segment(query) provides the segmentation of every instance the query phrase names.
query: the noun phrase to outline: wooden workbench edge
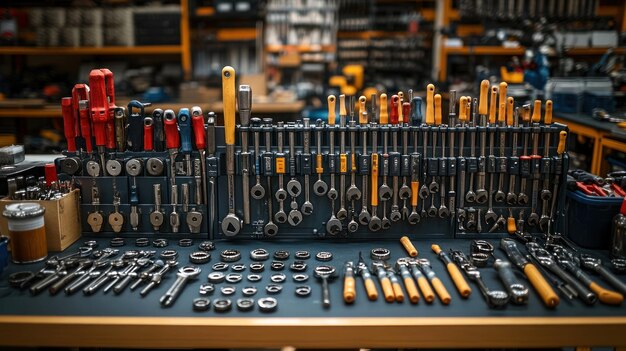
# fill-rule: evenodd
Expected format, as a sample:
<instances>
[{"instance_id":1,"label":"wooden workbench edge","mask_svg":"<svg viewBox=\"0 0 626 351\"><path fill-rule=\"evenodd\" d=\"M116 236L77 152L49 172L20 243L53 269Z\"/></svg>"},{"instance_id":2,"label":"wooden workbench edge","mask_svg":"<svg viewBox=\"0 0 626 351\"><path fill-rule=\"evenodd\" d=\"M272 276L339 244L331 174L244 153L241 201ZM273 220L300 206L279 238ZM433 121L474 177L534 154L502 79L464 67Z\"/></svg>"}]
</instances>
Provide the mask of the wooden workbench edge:
<instances>
[{"instance_id":1,"label":"wooden workbench edge","mask_svg":"<svg viewBox=\"0 0 626 351\"><path fill-rule=\"evenodd\" d=\"M285 346L327 348L390 347L402 348L415 347L547 347L570 346L626 346L626 340L623 336L626 325L626 317L461 317L439 318L424 317L406 318L270 318L134 317L21 316L0 316L1 345L12 346L135 347L208 347L227 348L280 347Z\"/></svg>"}]
</instances>

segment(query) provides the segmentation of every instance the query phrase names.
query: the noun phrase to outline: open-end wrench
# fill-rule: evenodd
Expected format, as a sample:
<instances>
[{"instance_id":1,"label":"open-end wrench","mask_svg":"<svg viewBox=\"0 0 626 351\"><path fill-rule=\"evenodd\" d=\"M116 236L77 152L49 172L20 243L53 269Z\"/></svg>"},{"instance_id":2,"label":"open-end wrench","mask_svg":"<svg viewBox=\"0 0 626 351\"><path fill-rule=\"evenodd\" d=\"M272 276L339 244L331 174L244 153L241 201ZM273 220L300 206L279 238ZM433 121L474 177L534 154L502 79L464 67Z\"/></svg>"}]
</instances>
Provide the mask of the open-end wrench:
<instances>
[{"instance_id":1,"label":"open-end wrench","mask_svg":"<svg viewBox=\"0 0 626 351\"><path fill-rule=\"evenodd\" d=\"M356 185L356 175L357 171L356 154L356 121L351 120L349 125L351 154L350 155L351 159L350 170L351 180L350 187L346 191L346 198L353 203L361 198L361 191ZM365 125L367 122L367 113L365 104L366 100L365 96L361 96L359 99L360 109L361 113L359 115L359 123L363 122ZM365 140L362 144L366 145ZM352 205L353 210L355 205ZM364 111L365 115L362 115Z\"/></svg>"},{"instance_id":2,"label":"open-end wrench","mask_svg":"<svg viewBox=\"0 0 626 351\"><path fill-rule=\"evenodd\" d=\"M517 155L518 139L519 131L512 131L511 154L507 167L509 182L509 188L506 197L506 203L509 205L516 205L518 201L518 197L515 191L516 175L519 170L519 159ZM507 125L511 126L517 130L519 126L519 121L520 109L515 107L513 115L507 115ZM513 97L509 97L507 100L507 109L511 109L514 104ZM508 122L512 121L512 123Z\"/></svg>"},{"instance_id":3,"label":"open-end wrench","mask_svg":"<svg viewBox=\"0 0 626 351\"><path fill-rule=\"evenodd\" d=\"M494 153L494 145L495 133L491 132L488 132L489 136L489 154L487 160L487 169L489 173L488 200L488 208L485 214L485 223L490 224L496 222L497 216L493 209L493 179L496 166L496 161ZM491 90L489 114L488 124L489 123L488 128L494 127L496 123L496 112L498 92L498 88L494 86Z\"/></svg>"},{"instance_id":4,"label":"open-end wrench","mask_svg":"<svg viewBox=\"0 0 626 351\"><path fill-rule=\"evenodd\" d=\"M223 218L221 228L225 236L234 236L238 234L241 229L242 222L236 214L234 177L235 173L235 69L229 66L225 66L222 70L223 110L224 108L224 126L226 150L226 163L228 202L228 214Z\"/></svg>"},{"instance_id":5,"label":"open-end wrench","mask_svg":"<svg viewBox=\"0 0 626 351\"><path fill-rule=\"evenodd\" d=\"M422 185L419 192L419 196L422 200L422 208L420 213L422 217L427 217L427 211L425 210L426 200L431 193L427 184L427 177L430 166L428 160L428 137L432 124L434 124L434 85L430 84L427 86L426 117L420 128L423 136L422 140L423 144L422 146L423 168L423 174Z\"/></svg>"},{"instance_id":6,"label":"open-end wrench","mask_svg":"<svg viewBox=\"0 0 626 351\"><path fill-rule=\"evenodd\" d=\"M444 177L448 174L448 167L449 161L446 157L445 153L446 147L446 141L445 134L443 130L448 128L447 126L442 124L442 111L441 100L442 98L440 94L436 94L434 98L435 102L435 124L439 129L441 133L441 156L438 161L438 172L441 177L440 180L440 205L437 211L438 216L441 218L449 217L451 209L446 206L446 198L445 181Z\"/></svg>"},{"instance_id":7,"label":"open-end wrench","mask_svg":"<svg viewBox=\"0 0 626 351\"><path fill-rule=\"evenodd\" d=\"M379 161L379 157L377 147L377 137L378 125L374 122L370 122L370 128L372 132L372 142L371 165L371 218L369 222L368 227L370 231L379 231L382 227L382 222L378 215L377 209L378 205L378 179Z\"/></svg>"},{"instance_id":8,"label":"open-end wrench","mask_svg":"<svg viewBox=\"0 0 626 351\"><path fill-rule=\"evenodd\" d=\"M496 170L498 174L498 186L494 196L494 198L497 203L501 203L505 201L506 195L503 190L504 186L504 179L506 172L506 159L505 154L506 134L505 129L507 117L507 110L510 109L510 113L512 113L513 106L512 99L510 107L507 104L507 99L506 95L508 86L506 82L501 82L499 88L498 114L499 140L499 156L497 160L497 165Z\"/></svg>"},{"instance_id":9,"label":"open-end wrench","mask_svg":"<svg viewBox=\"0 0 626 351\"><path fill-rule=\"evenodd\" d=\"M409 134L410 126L409 122L411 118L411 102L403 102L402 106L403 122L401 123L402 135L402 153L401 160L403 173L402 184L399 190L399 198L404 202L401 210L403 219L407 219L410 214L407 203L412 194L406 169L410 169L410 160L408 150ZM413 101L413 94L412 90L409 90L409 101Z\"/></svg>"},{"instance_id":10,"label":"open-end wrench","mask_svg":"<svg viewBox=\"0 0 626 351\"><path fill-rule=\"evenodd\" d=\"M371 216L369 212L368 207L369 183L367 174L362 173L361 177L362 181L362 191L361 210L358 215L358 222L362 225L366 225L370 222ZM362 155L365 156L368 154L367 141L368 133L367 129L368 123L368 115L366 110L362 108L359 117L359 124L362 131L361 135L362 151ZM361 168L370 169L369 164L367 164L367 160L366 158L364 168L362 164ZM374 94L372 97L372 104L375 104L376 95ZM372 152L376 152L375 150Z\"/></svg>"},{"instance_id":11,"label":"open-end wrench","mask_svg":"<svg viewBox=\"0 0 626 351\"><path fill-rule=\"evenodd\" d=\"M465 137L467 125L466 123L468 119L467 113L468 113L470 103L468 97L462 96L459 103L459 120L460 124L459 135L459 154L457 167L459 172L459 197L458 208L456 208L456 218L458 225L458 229L461 233L465 231L464 223L466 219L466 212L464 204L465 198L466 161L464 155L465 141ZM453 215L451 220L454 219Z\"/></svg>"},{"instance_id":12,"label":"open-end wrench","mask_svg":"<svg viewBox=\"0 0 626 351\"><path fill-rule=\"evenodd\" d=\"M284 133L285 129L284 122L280 121L276 124L277 138L277 151L274 158L275 162L275 173L278 174L278 188L275 194L275 197L279 205L279 210L274 215L274 220L279 223L283 223L287 222L287 215L284 209L284 202L287 197L287 192L284 187L284 174L286 171L286 159L283 148L284 142Z\"/></svg>"},{"instance_id":13,"label":"open-end wrench","mask_svg":"<svg viewBox=\"0 0 626 351\"><path fill-rule=\"evenodd\" d=\"M487 133L486 131L488 108L489 80L484 80L481 82L480 91L479 110L481 131L480 154L478 161L478 171L476 195L476 202L480 204L486 203L490 194L485 186L486 174L486 159L485 154Z\"/></svg>"},{"instance_id":14,"label":"open-end wrench","mask_svg":"<svg viewBox=\"0 0 626 351\"><path fill-rule=\"evenodd\" d=\"M382 204L383 212L381 220L383 229L389 229L391 225L391 221L390 220L387 216L387 202L389 202L385 200L381 200ZM385 153L382 158L382 162L383 163L379 164L379 169L382 169L382 172L383 178L386 178L388 174L389 166L389 155Z\"/></svg>"},{"instance_id":15,"label":"open-end wrench","mask_svg":"<svg viewBox=\"0 0 626 351\"><path fill-rule=\"evenodd\" d=\"M538 149L540 134L540 128L539 124L541 117L541 100L535 100L532 118L532 132L533 146L531 158L531 172L532 181L531 204L531 212L528 217L527 221L530 226L538 226L540 217L537 213L538 192L539 192L538 186L541 175L540 169L541 163L541 157L538 153Z\"/></svg>"},{"instance_id":16,"label":"open-end wrench","mask_svg":"<svg viewBox=\"0 0 626 351\"><path fill-rule=\"evenodd\" d=\"M477 168L476 149L476 129L474 128L467 133L470 133L470 157L468 161L468 165L471 166L473 163L476 167L471 167L474 169L470 169L469 185L467 193L464 195L465 199L468 203L472 203L476 201L476 192L474 191L474 187L475 171ZM468 99L468 105L466 113L469 121L469 116L470 110L476 111L476 99L474 99L474 106L471 110L470 99ZM474 121L470 123L470 127L474 127L472 124L476 122L474 117Z\"/></svg>"},{"instance_id":17,"label":"open-end wrench","mask_svg":"<svg viewBox=\"0 0 626 351\"><path fill-rule=\"evenodd\" d=\"M338 192L335 186L335 179L336 163L334 146L335 132L334 133L336 114L335 109L336 103L336 99L334 95L330 95L328 98L328 117L329 139L329 169L331 173L330 178L330 187L326 194L330 201L331 205L331 212L330 217L326 223L326 231L332 235L337 235L342 232L343 226L340 220L335 216L335 201L338 196Z\"/></svg>"},{"instance_id":18,"label":"open-end wrench","mask_svg":"<svg viewBox=\"0 0 626 351\"><path fill-rule=\"evenodd\" d=\"M520 182L520 192L518 195L517 202L519 205L526 206L529 201L529 197L526 193L527 177L528 179L529 174L527 175L522 174ZM524 133L522 154L520 157L520 167L523 173L524 166L522 165L526 164L530 165L531 161L531 156L528 155L529 133ZM530 105L527 104L522 107L521 112L523 122L525 127L530 127L531 117Z\"/></svg>"},{"instance_id":19,"label":"open-end wrench","mask_svg":"<svg viewBox=\"0 0 626 351\"><path fill-rule=\"evenodd\" d=\"M395 222L401 219L401 214L399 208L399 180L398 176L401 166L400 154L398 152L398 128L400 116L402 112L400 99L398 95L393 95L390 102L390 108L391 110L390 119L392 139L392 154L390 154L391 161L390 162L390 171L394 170L392 177L392 202L390 216L391 221Z\"/></svg>"},{"instance_id":20,"label":"open-end wrench","mask_svg":"<svg viewBox=\"0 0 626 351\"><path fill-rule=\"evenodd\" d=\"M383 162L381 165L383 178L382 183L378 191L379 198L383 203L383 208L386 207L386 201L391 199L393 194L392 189L388 186L387 181L387 173L388 167L385 168L384 159L386 156L388 159L388 151L389 115L387 111L388 107L386 94L381 94L380 99L379 127L383 138L382 137L383 155L382 153ZM397 110L392 109L392 115Z\"/></svg>"},{"instance_id":21,"label":"open-end wrench","mask_svg":"<svg viewBox=\"0 0 626 351\"><path fill-rule=\"evenodd\" d=\"M301 211L303 215L308 216L313 213L313 205L310 200L310 176L308 170L304 175L304 192L305 200L301 207ZM310 147L311 143L310 136L310 131L311 127L309 118L303 118L303 130L302 134L303 140L303 157L309 160L308 164L310 164L311 156L311 152Z\"/></svg>"},{"instance_id":22,"label":"open-end wrench","mask_svg":"<svg viewBox=\"0 0 626 351\"><path fill-rule=\"evenodd\" d=\"M449 121L450 125L449 132L449 153L447 172L449 176L448 205L451 222L453 222L456 214L456 193L455 189L456 185L457 160L455 156L455 147L456 115L455 111L456 103L456 91L452 90L449 93L450 96L449 101Z\"/></svg>"},{"instance_id":23,"label":"open-end wrench","mask_svg":"<svg viewBox=\"0 0 626 351\"><path fill-rule=\"evenodd\" d=\"M580 260L581 266L585 269L589 270L598 274L601 276L621 293L626 295L626 284L605 268L602 265L602 261L596 257L586 254L580 254Z\"/></svg>"},{"instance_id":24,"label":"open-end wrench","mask_svg":"<svg viewBox=\"0 0 626 351\"><path fill-rule=\"evenodd\" d=\"M549 171L550 153L550 143L552 136L550 129L550 126L552 122L552 112L553 104L551 100L546 101L544 120L544 125L546 128L543 148L544 152L543 156L544 170L546 167ZM550 179L549 172L542 172L544 178L543 185L540 195L542 202L542 214L539 220L540 227L545 230L550 219L548 211L549 202L551 198L552 194L549 187Z\"/></svg>"},{"instance_id":25,"label":"open-end wrench","mask_svg":"<svg viewBox=\"0 0 626 351\"><path fill-rule=\"evenodd\" d=\"M272 174L273 166L272 162L273 156L271 150L273 126L272 123L272 118L263 118L263 127L265 139L265 154L263 158L263 166L266 174L267 188L266 199L268 211L268 220L264 227L264 232L265 236L272 237L278 233L278 226L273 221L274 214L273 209Z\"/></svg>"},{"instance_id":26,"label":"open-end wrench","mask_svg":"<svg viewBox=\"0 0 626 351\"><path fill-rule=\"evenodd\" d=\"M254 147L254 155L255 163L254 161L255 173L255 185L252 186L251 191L251 196L256 200L261 200L265 195L265 190L261 183L261 172L260 157L261 159L260 150L260 142L261 118L250 118L251 126L253 131Z\"/></svg>"},{"instance_id":27,"label":"open-end wrench","mask_svg":"<svg viewBox=\"0 0 626 351\"><path fill-rule=\"evenodd\" d=\"M297 197L301 194L302 186L295 176L296 172L295 136L296 124L291 122L287 124L287 128L289 143L289 171L291 178L287 184L287 193L291 196L292 200L290 204L291 209L288 215L288 221L290 225L295 226L301 223L303 218L297 202Z\"/></svg>"},{"instance_id":28,"label":"open-end wrench","mask_svg":"<svg viewBox=\"0 0 626 351\"><path fill-rule=\"evenodd\" d=\"M250 224L250 168L251 168L249 156L250 156L249 149L248 131L250 124L252 101L252 92L249 85L240 85L239 87L237 104L238 104L239 113L241 128L241 165L242 187L243 223L246 224Z\"/></svg>"},{"instance_id":29,"label":"open-end wrench","mask_svg":"<svg viewBox=\"0 0 626 351\"><path fill-rule=\"evenodd\" d=\"M519 305L526 304L528 301L529 290L527 286L518 279L513 271L511 263L500 259L496 259L493 266L496 270L501 281L508 293L511 303Z\"/></svg>"},{"instance_id":30,"label":"open-end wrench","mask_svg":"<svg viewBox=\"0 0 626 351\"><path fill-rule=\"evenodd\" d=\"M316 140L316 146L317 150L316 157L316 164L315 171L318 176L318 180L314 184L313 189L314 193L318 196L322 196L326 195L328 190L328 186L326 182L322 179L322 175L324 172L323 162L322 145L322 132L324 129L324 121L317 119L315 128Z\"/></svg>"},{"instance_id":31,"label":"open-end wrench","mask_svg":"<svg viewBox=\"0 0 626 351\"><path fill-rule=\"evenodd\" d=\"M340 134L339 172L340 186L338 191L339 193L340 207L336 214L337 218L342 221L347 218L346 199L346 175L348 172L348 161L345 148L346 140L345 136L346 120L347 116L345 99L345 95L341 94L340 97L340 114L339 118L340 122Z\"/></svg>"}]
</instances>

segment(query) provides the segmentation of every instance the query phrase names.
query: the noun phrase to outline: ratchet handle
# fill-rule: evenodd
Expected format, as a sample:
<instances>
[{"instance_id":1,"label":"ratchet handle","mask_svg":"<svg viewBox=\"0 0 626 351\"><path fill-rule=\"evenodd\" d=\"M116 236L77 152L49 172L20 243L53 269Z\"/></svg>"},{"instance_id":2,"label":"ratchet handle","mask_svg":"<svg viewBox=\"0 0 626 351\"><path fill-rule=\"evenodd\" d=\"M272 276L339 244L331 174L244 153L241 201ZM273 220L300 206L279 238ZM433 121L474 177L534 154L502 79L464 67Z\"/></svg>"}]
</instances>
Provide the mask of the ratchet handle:
<instances>
[{"instance_id":1,"label":"ratchet handle","mask_svg":"<svg viewBox=\"0 0 626 351\"><path fill-rule=\"evenodd\" d=\"M420 296L417 288L414 281L411 277L405 277L403 280L410 302L414 304L417 304L420 298Z\"/></svg>"},{"instance_id":2,"label":"ratchet handle","mask_svg":"<svg viewBox=\"0 0 626 351\"><path fill-rule=\"evenodd\" d=\"M395 301L395 296L393 288L390 280L388 277L380 278L380 282L384 297L387 302L391 302Z\"/></svg>"},{"instance_id":3,"label":"ratchet handle","mask_svg":"<svg viewBox=\"0 0 626 351\"><path fill-rule=\"evenodd\" d=\"M545 305L550 308L555 308L559 304L560 300L558 296L536 267L533 264L529 263L524 266L523 270L525 274L537 292L540 296Z\"/></svg>"},{"instance_id":4,"label":"ratchet handle","mask_svg":"<svg viewBox=\"0 0 626 351\"><path fill-rule=\"evenodd\" d=\"M431 279L431 283L435 291L439 297L439 298L444 305L448 305L451 301L451 297L444 285L438 277L435 277Z\"/></svg>"},{"instance_id":5,"label":"ratchet handle","mask_svg":"<svg viewBox=\"0 0 626 351\"><path fill-rule=\"evenodd\" d=\"M378 291L374 282L372 278L366 278L368 279L364 279L364 283L367 295L369 300L373 301L377 300L378 296Z\"/></svg>"},{"instance_id":6,"label":"ratchet handle","mask_svg":"<svg viewBox=\"0 0 626 351\"><path fill-rule=\"evenodd\" d=\"M344 279L344 289L343 293L344 301L347 303L352 303L354 302L356 297L355 282L355 278L352 276L346 276Z\"/></svg>"},{"instance_id":7,"label":"ratchet handle","mask_svg":"<svg viewBox=\"0 0 626 351\"><path fill-rule=\"evenodd\" d=\"M446 266L449 273L458 291L464 299L465 298L469 297L472 291L470 287L458 267L454 263L450 262Z\"/></svg>"}]
</instances>

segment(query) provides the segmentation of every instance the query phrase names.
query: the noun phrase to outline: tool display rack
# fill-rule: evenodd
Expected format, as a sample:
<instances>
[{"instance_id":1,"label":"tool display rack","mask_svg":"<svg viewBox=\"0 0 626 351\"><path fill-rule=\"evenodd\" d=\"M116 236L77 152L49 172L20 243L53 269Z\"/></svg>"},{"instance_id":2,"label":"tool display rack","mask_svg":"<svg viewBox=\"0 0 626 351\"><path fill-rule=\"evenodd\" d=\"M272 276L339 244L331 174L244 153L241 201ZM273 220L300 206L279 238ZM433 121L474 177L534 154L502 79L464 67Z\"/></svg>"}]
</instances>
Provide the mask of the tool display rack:
<instances>
[{"instance_id":1,"label":"tool display rack","mask_svg":"<svg viewBox=\"0 0 626 351\"><path fill-rule=\"evenodd\" d=\"M406 176L408 187L415 171L420 187L434 176L444 180L446 207L448 203L449 177L455 175L456 207L461 203L459 189L468 190L471 173L476 178L484 166L486 188L489 189L489 178L493 177L493 197L501 174L506 176L502 190L508 191L508 175L515 174L517 179L515 192L519 193L520 179L526 179L526 190L531 199L526 206L493 202L493 211L507 219L509 207L517 221L519 212L524 210L524 219L531 213L532 181L538 178L540 193L545 178L550 179L550 190L558 177L559 189L551 230L560 230L565 193L565 180L568 163L567 151L558 158L559 133L567 129L563 124L507 126L478 126L474 123L436 126L423 124L413 119L410 125L378 125L372 122L362 126L350 122L333 125L311 120L308 129L299 121L282 125L257 123L253 120L249 127L237 125L236 133L234 190L237 216L242 219L242 179L245 167L249 166L250 187L255 184L255 176L259 174L266 193L262 200L250 199L250 220L235 237L226 237L221 231L221 222L227 213L228 189L225 159L224 127L215 127L216 154L205 157L207 190L204 204L189 204L204 215L199 233L190 233L186 223L179 193L177 211L180 215L180 230L175 234L167 222L172 208L169 190L172 182L168 152L115 152L106 157L118 159L123 166L129 159L140 159L144 166L149 158L159 158L163 163L163 175L149 177L144 169L139 177L128 176L124 170L119 176L93 177L87 175L86 162L96 159L94 154L65 154L78 160L82 169L72 176L62 173L59 178L73 178L81 190L81 219L85 235L176 237L217 238L246 239L334 238L397 238L403 235L419 238L495 238L508 235L506 225L491 233L483 218L489 204L465 203L465 209L483 210L482 232L463 230L459 225L457 208L446 218L422 216L419 223L412 225L404 218L392 223L390 228L373 232L361 223L356 231L348 233L347 226L353 212L356 217L362 207L361 199L353 204L346 199L347 217L340 232L334 235L326 231L326 223L331 214L332 203L328 196L316 196L311 189L317 179L318 133L321 137L322 179L329 185L331 175L335 175L335 187L340 188L339 175L346 175L346 190L350 183L350 173L354 168L357 187L361 187L363 177L367 177L371 187L372 154L377 153L380 165L378 183L382 184L384 174L388 175L387 183L392 188L392 177L398 176L398 188ZM304 216L298 225L278 224L278 234L268 237L262 230L268 219L268 194L267 179L271 179L273 213L279 210L279 203L273 195L278 188L277 163L284 164L284 184L294 177L302 184L302 191L296 200L298 210L304 201L304 176L310 176L310 199L314 212ZM522 161L512 158L512 136L518 134L517 155L523 155L523 139L528 138L527 155L531 153L534 135L539 138L539 154L543 155L544 139L547 134L551 140L548 159ZM153 186L156 182L161 184L164 222L159 231L153 229L148 217L154 209ZM125 216L124 225L119 233L114 233L106 218L113 209L114 188L120 193L119 209ZM104 216L103 230L95 234L87 222L88 214L98 208ZM138 230L130 230L128 216L132 203L138 206L140 220ZM189 183L191 198L195 202L195 177L175 175L176 184ZM498 145L500 133L506 133L505 157L500 159ZM341 168L340 139L345 132L345 166ZM93 205L91 187L96 184L100 191L99 205ZM383 206L387 206L387 216L390 216L391 201L379 201L378 216L382 218ZM248 132L248 153L241 149L242 132ZM486 138L486 155L480 158L480 141L483 134ZM470 156L471 133L476 133L475 157ZM524 230L532 234L542 233L542 229L525 224ZM295 133L294 155L290 155L289 132ZM488 155L490 134L495 137L494 155ZM330 154L329 139L332 132L335 138L335 153ZM278 151L277 136L283 131L283 152ZM292 198L288 197L284 202L285 213L289 214ZM450 157L449 138L454 138L454 157ZM256 132L260 141L258 156L254 153ZM377 132L377 150L372 150L372 135ZM304 152L304 138L310 139L310 152ZM363 153L363 134L367 134L367 154ZM353 132L356 152L352 156L350 141ZM270 150L266 151L266 132L271 135ZM537 198L536 213L541 215L542 201ZM440 207L440 196L438 192L433 200L436 208ZM464 163L466 172L464 187L460 183ZM382 152L385 138L389 142L387 153ZM426 211L431 206L431 193L426 200ZM184 161L184 154L178 153L177 163ZM397 152L391 143L397 134ZM337 197L334 208L336 212L341 206ZM418 213L422 208L423 198L418 200ZM60 170L64 158L58 158L57 165ZM423 145L425 135L429 138L425 151ZM433 135L437 135L437 146L433 147ZM193 150L192 160L199 157L199 153ZM440 147L445 140L445 158ZM460 135L464 136L464 145L459 145ZM405 139L408 153L402 152ZM398 199L398 205L402 211L403 200ZM407 207L411 212L411 200L407 199ZM371 189L366 196L371 200ZM136 183L136 191L131 188Z\"/></svg>"}]
</instances>

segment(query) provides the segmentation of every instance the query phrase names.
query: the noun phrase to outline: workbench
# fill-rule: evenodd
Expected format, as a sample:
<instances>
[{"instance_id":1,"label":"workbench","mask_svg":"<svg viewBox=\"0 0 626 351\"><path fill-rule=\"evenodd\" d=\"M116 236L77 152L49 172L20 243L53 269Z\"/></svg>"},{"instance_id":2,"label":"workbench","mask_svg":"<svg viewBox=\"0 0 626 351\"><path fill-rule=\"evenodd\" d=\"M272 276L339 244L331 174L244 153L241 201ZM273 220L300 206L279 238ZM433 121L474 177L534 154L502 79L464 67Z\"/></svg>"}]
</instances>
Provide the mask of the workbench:
<instances>
[{"instance_id":1,"label":"workbench","mask_svg":"<svg viewBox=\"0 0 626 351\"><path fill-rule=\"evenodd\" d=\"M406 254L398 241L332 241L328 240L298 241L215 241L216 248L209 263L203 265L199 279L188 284L173 307L166 309L160 307L158 300L173 282L175 275L170 271L159 287L142 299L136 291L127 290L120 295L97 293L86 298L83 294L50 296L47 292L34 297L27 292L7 287L7 275L14 271L40 269L43 264L19 265L10 264L0 278L0 344L10 346L29 346L203 348L260 348L289 346L309 348L401 348L446 347L450 348L511 347L610 346L625 347L626 310L623 306L585 305L579 300L561 299L561 304L554 310L545 308L532 288L528 306L509 305L503 310L489 309L475 284L470 282L473 292L467 300L460 297L442 263L430 249L430 241L415 239L414 243L419 251L419 257L430 259L432 267L452 296L451 305L445 306L437 299L429 305L422 298L417 305L411 305L406 299L404 303L386 303L381 295L375 302L367 300L361 277L357 277L357 298L353 305L344 304L341 294L343 283L339 277L330 283L332 306L325 310L321 304L321 285L313 276L313 268L320 264L333 264L341 277L344 261L357 261L360 250L369 264L369 251L377 246L391 249L392 262ZM280 294L274 295L278 300L278 309L273 313L260 313L257 308L250 312L240 312L235 307L228 313L217 313L212 308L206 312L193 312L191 302L198 296L198 286L206 281L212 264L219 261L219 252L227 248L241 250L243 263L250 263L249 251L262 246L271 253L279 249L291 251L292 255L286 265L292 262L295 250L309 250L311 254L306 272L310 277L307 283L294 283L287 267L284 272L287 276ZM233 301L240 297L242 287L254 284L260 289L254 299L267 296L263 289L273 272L267 260L263 280L251 284L244 279L235 285L238 291L230 297ZM436 242L445 250L460 249L468 253L470 240L441 239ZM481 272L488 287L494 290L502 288L494 268L481 268ZM167 249L178 250L180 266L188 264L188 254L197 248L198 241L192 247L180 248L172 238ZM306 284L312 287L311 296L304 298L295 296L295 284ZM335 257L329 262L317 262L314 257L317 251L331 251ZM136 249L133 239L127 239L120 251ZM217 285L211 298L222 297L218 289L225 283ZM108 239L100 238L100 248L108 247ZM65 252L74 252L85 237ZM504 253L496 248L495 257L504 258Z\"/></svg>"},{"instance_id":2,"label":"workbench","mask_svg":"<svg viewBox=\"0 0 626 351\"><path fill-rule=\"evenodd\" d=\"M567 125L571 133L577 134L592 139L593 146L591 167L590 172L602 176L606 175L608 168L608 164L604 159L608 152L612 150L626 152L626 133L613 123L593 119L589 114L581 114L555 113L554 122Z\"/></svg>"}]
</instances>

